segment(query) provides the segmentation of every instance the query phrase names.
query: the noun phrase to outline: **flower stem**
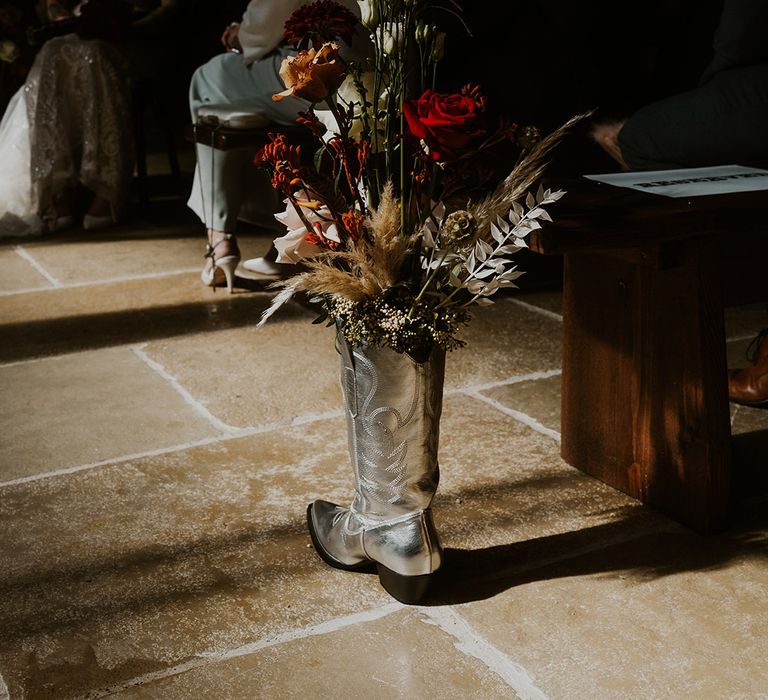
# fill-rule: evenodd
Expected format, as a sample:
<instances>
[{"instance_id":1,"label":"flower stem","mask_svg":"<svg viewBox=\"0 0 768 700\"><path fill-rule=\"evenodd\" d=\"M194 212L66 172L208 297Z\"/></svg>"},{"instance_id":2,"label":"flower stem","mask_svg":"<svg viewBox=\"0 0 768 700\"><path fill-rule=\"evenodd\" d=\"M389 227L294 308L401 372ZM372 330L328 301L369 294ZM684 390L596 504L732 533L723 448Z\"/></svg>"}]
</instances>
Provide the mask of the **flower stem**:
<instances>
[{"instance_id":1,"label":"flower stem","mask_svg":"<svg viewBox=\"0 0 768 700\"><path fill-rule=\"evenodd\" d=\"M401 235L405 235L406 227L406 213L404 185L405 185L405 159L404 136L404 117L403 113L404 99L403 91L400 92L400 114L399 118L400 124L400 190L401 194L400 199L400 231Z\"/></svg>"},{"instance_id":2,"label":"flower stem","mask_svg":"<svg viewBox=\"0 0 768 700\"><path fill-rule=\"evenodd\" d=\"M416 306L426 292L427 289L440 270L442 265L451 250L447 247L434 270L429 275L415 298L408 312L408 317L412 318Z\"/></svg>"},{"instance_id":3,"label":"flower stem","mask_svg":"<svg viewBox=\"0 0 768 700\"><path fill-rule=\"evenodd\" d=\"M351 194L357 201L361 212L365 212L365 205L356 182L354 180L349 169L349 155L351 150L351 146L346 119L342 119L337 107L331 98L327 98L326 102L336 121L339 127L339 133L344 149L344 155L342 159L342 164Z\"/></svg>"},{"instance_id":4,"label":"flower stem","mask_svg":"<svg viewBox=\"0 0 768 700\"><path fill-rule=\"evenodd\" d=\"M313 226L304 213L302 208L297 202L293 195L289 195L289 199L295 210L305 227L308 233L314 233L314 228Z\"/></svg>"}]
</instances>

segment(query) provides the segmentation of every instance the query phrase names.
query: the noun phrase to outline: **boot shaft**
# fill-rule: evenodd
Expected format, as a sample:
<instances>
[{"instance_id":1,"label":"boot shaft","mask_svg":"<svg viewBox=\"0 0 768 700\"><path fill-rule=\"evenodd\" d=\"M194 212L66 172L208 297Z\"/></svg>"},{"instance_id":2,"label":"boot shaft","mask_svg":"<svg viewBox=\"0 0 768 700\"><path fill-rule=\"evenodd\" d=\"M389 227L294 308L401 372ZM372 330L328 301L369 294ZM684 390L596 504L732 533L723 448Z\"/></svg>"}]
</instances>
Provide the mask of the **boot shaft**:
<instances>
[{"instance_id":1,"label":"boot shaft","mask_svg":"<svg viewBox=\"0 0 768 700\"><path fill-rule=\"evenodd\" d=\"M407 355L385 348L350 346L340 337L336 345L340 355L341 382L348 424L349 451L355 475L356 493L352 508L361 515L383 519L401 516L428 508L437 489L439 474L437 457L444 376L445 352L435 347L426 362L416 362Z\"/></svg>"}]
</instances>

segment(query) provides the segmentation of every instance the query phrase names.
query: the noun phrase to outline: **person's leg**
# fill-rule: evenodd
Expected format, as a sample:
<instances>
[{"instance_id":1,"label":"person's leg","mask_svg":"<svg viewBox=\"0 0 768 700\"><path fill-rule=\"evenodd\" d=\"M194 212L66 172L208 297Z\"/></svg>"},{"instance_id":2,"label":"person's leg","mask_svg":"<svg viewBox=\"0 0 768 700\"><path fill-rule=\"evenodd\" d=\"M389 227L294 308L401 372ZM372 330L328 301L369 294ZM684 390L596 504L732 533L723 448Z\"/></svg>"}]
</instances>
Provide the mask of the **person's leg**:
<instances>
[{"instance_id":1,"label":"person's leg","mask_svg":"<svg viewBox=\"0 0 768 700\"><path fill-rule=\"evenodd\" d=\"M262 60L246 65L240 55L229 53L216 56L194 73L190 85L190 109L193 123L197 121L199 109L207 104L223 104L264 113L275 124L293 125L299 112L308 108L308 103L297 99L284 100L278 103L272 101L272 95L284 89L278 75L282 58L287 52L274 52ZM247 177L246 170L254 167L252 152L238 150L220 151L198 144L198 163L188 204L208 227L220 231L233 232L243 201L248 194L243 185L253 178ZM273 202L268 202L270 210Z\"/></svg>"},{"instance_id":2,"label":"person's leg","mask_svg":"<svg viewBox=\"0 0 768 700\"><path fill-rule=\"evenodd\" d=\"M78 183L109 204L110 219L114 220L127 197L133 165L132 133L130 123L128 66L120 53L112 44L100 41L84 41L72 34L46 42L36 60L37 82L33 101L29 102L31 165L41 216L50 223L56 219L63 200Z\"/></svg>"},{"instance_id":3,"label":"person's leg","mask_svg":"<svg viewBox=\"0 0 768 700\"><path fill-rule=\"evenodd\" d=\"M196 169L188 205L200 218L208 231L209 257L203 273L203 282L213 284L217 282L215 272L220 257L240 256L234 234L240 210L249 193L245 185L250 181L249 170L253 167L251 151L238 150L222 151L198 144ZM221 54L199 68L194 74L190 84L190 109L193 121L197 120L199 109L206 104L224 104L265 113L274 123L292 125L299 111L307 108L307 104L299 100L289 100L278 103L272 102L272 95L284 88L277 74L285 52L277 52L260 61L246 65L239 54ZM270 200L267 207L271 210L273 205Z\"/></svg>"}]
</instances>

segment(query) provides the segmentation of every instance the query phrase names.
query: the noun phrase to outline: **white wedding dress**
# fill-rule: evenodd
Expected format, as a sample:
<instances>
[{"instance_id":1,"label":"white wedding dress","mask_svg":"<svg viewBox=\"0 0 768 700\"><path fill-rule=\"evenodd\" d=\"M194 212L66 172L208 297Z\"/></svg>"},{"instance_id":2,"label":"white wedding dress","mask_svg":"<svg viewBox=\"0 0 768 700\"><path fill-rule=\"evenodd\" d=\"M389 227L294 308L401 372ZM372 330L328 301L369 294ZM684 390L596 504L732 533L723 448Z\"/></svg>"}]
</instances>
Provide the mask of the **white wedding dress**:
<instances>
[{"instance_id":1,"label":"white wedding dress","mask_svg":"<svg viewBox=\"0 0 768 700\"><path fill-rule=\"evenodd\" d=\"M25 84L13 97L0 124L0 237L33 235L52 228L56 219L55 201L80 185L110 202L114 214L120 210L127 196L133 168L133 152L130 105L130 68L124 55L113 45L103 41L83 40L71 34L49 40L38 52Z\"/></svg>"},{"instance_id":2,"label":"white wedding dress","mask_svg":"<svg viewBox=\"0 0 768 700\"><path fill-rule=\"evenodd\" d=\"M37 207L31 181L30 158L29 125L25 95L26 86L22 86L13 97L10 102L0 125L0 163L2 163L2 176L0 176L0 237L32 235L41 233L43 229L43 222L37 214Z\"/></svg>"}]
</instances>

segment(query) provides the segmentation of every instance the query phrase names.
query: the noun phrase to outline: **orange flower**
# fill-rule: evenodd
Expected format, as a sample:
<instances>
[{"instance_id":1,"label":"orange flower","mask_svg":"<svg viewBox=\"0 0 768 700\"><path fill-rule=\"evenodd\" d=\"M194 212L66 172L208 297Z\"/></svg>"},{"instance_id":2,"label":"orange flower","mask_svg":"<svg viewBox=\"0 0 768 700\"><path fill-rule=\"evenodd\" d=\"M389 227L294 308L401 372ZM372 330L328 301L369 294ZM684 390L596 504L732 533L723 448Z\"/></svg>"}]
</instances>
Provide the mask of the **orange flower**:
<instances>
[{"instance_id":1,"label":"orange flower","mask_svg":"<svg viewBox=\"0 0 768 700\"><path fill-rule=\"evenodd\" d=\"M339 47L336 43L326 43L317 51L312 48L305 51L300 51L297 55L287 57L283 60L280 71L280 75L287 89L272 96L273 101L279 101L288 96L293 96L305 99L313 103L321 102L326 99L338 89L346 76L343 66L338 59Z\"/></svg>"},{"instance_id":2,"label":"orange flower","mask_svg":"<svg viewBox=\"0 0 768 700\"><path fill-rule=\"evenodd\" d=\"M358 178L364 171L371 152L371 144L369 140L365 139L358 142L357 145L357 154Z\"/></svg>"},{"instance_id":3,"label":"orange flower","mask_svg":"<svg viewBox=\"0 0 768 700\"><path fill-rule=\"evenodd\" d=\"M273 187L287 194L291 193L301 185L301 148L288 144L284 134L275 134L269 133L270 143L266 144L253 160L256 165L267 165L272 171L272 183Z\"/></svg>"},{"instance_id":4,"label":"orange flower","mask_svg":"<svg viewBox=\"0 0 768 700\"><path fill-rule=\"evenodd\" d=\"M341 249L341 243L332 239L327 237L324 234L323 224L319 222L313 222L314 231L308 231L304 237L304 241L310 244L334 251Z\"/></svg>"},{"instance_id":5,"label":"orange flower","mask_svg":"<svg viewBox=\"0 0 768 700\"><path fill-rule=\"evenodd\" d=\"M353 211L349 211L342 214L342 223L349 235L352 241L356 242L362 238L364 226L364 217L359 212Z\"/></svg>"}]
</instances>

